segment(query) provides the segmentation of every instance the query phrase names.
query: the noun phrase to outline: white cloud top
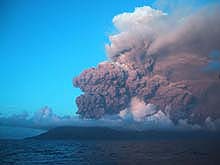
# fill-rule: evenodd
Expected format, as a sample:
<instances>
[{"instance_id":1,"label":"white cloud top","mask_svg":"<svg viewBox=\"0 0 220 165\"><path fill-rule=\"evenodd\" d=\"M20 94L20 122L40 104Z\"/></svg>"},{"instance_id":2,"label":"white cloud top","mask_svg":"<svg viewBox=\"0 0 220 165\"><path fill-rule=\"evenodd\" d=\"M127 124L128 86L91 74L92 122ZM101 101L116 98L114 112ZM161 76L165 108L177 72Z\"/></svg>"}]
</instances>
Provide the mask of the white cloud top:
<instances>
[{"instance_id":1,"label":"white cloud top","mask_svg":"<svg viewBox=\"0 0 220 165\"><path fill-rule=\"evenodd\" d=\"M116 28L120 31L127 31L131 29L135 30L136 28L143 27L147 28L150 27L153 22L157 19L163 16L167 15L167 14L159 10L154 9L148 6L145 6L141 7L136 7L134 11L134 12L131 13L127 12L117 15L113 18L113 22Z\"/></svg>"}]
</instances>

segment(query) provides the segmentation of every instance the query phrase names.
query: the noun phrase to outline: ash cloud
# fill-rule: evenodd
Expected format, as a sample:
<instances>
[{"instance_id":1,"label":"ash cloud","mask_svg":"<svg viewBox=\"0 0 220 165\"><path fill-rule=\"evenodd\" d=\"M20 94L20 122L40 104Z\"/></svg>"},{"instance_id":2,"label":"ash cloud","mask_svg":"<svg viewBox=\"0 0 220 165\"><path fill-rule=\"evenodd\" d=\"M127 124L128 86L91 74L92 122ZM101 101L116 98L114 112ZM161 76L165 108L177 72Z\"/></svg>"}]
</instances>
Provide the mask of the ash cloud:
<instances>
[{"instance_id":1,"label":"ash cloud","mask_svg":"<svg viewBox=\"0 0 220 165\"><path fill-rule=\"evenodd\" d=\"M199 54L200 55L207 56L211 51L216 49L220 49L219 43L220 41L220 29L219 31L220 21L219 17L220 13L220 6L212 6L205 8L193 15L188 17L179 25L177 25L176 29L171 29L173 30L168 32L160 35L151 45L148 50L148 54L154 54L168 52L166 53L185 51Z\"/></svg>"},{"instance_id":2,"label":"ash cloud","mask_svg":"<svg viewBox=\"0 0 220 165\"><path fill-rule=\"evenodd\" d=\"M144 53L150 55L165 53L177 53L183 51L191 52L195 52L201 55L207 55L211 51L216 49L220 49L219 45L220 39L220 33L219 31L220 21L219 17L220 13L220 8L219 4L203 8L192 15L188 16L183 16L169 15L159 10L153 9L147 6L136 8L133 13L123 13L118 15L113 18L113 23L118 31L119 29L119 34L114 35L109 37L112 44L106 45L106 50L108 55L111 59L115 59L115 57L125 54L124 51L128 54L133 54L135 55Z\"/></svg>"},{"instance_id":3,"label":"ash cloud","mask_svg":"<svg viewBox=\"0 0 220 165\"><path fill-rule=\"evenodd\" d=\"M111 59L115 61L119 55L127 54L131 56L137 56L141 54L146 54L146 52L150 45L165 28L164 19L166 19L167 15L167 14L159 10L154 9L148 6L143 6L145 7L136 7L133 13L123 13L118 15L113 18L113 23L116 28L119 32L119 34L113 35L109 37L111 43L108 45L106 45L106 50L109 57Z\"/></svg>"},{"instance_id":4,"label":"ash cloud","mask_svg":"<svg viewBox=\"0 0 220 165\"><path fill-rule=\"evenodd\" d=\"M78 109L77 113L83 118L92 119L101 119L106 116L111 115L115 115L138 122L143 122L156 115L168 117L170 121L176 125L197 125L194 127L206 127L208 116L214 121L220 119L220 112L217 110L220 105L218 99L220 96L220 82L218 78L219 73L215 70L210 73L200 71L205 67L213 60L208 55L214 50L220 50L220 8L219 4L215 4L202 8L202 9L187 15L170 15L158 9L154 9L148 6L135 8L134 12L119 14L113 18L113 23L118 31L118 33L109 37L111 43L106 45L106 50L109 60L101 63L95 68L88 69L84 71L77 77L73 81L73 85L80 88L84 93L76 99Z\"/></svg>"}]
</instances>

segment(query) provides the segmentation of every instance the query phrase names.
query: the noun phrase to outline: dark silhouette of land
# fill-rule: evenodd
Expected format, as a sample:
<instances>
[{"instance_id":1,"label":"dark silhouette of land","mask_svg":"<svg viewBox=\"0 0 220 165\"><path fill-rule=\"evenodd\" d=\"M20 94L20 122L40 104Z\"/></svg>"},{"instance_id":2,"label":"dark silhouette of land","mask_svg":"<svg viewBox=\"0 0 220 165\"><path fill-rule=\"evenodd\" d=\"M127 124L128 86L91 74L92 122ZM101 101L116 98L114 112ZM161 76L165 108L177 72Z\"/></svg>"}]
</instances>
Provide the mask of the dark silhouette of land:
<instances>
[{"instance_id":1,"label":"dark silhouette of land","mask_svg":"<svg viewBox=\"0 0 220 165\"><path fill-rule=\"evenodd\" d=\"M16 153L16 160L26 160L24 162L37 160L39 164L39 154L42 155L43 160L51 162L67 164L78 164L83 161L86 164L99 164L96 162L102 162L102 164L148 164L150 165L155 164L172 165L170 164L179 165L192 165L196 164L203 165L214 165L220 164L220 159L219 155L220 151L220 132L196 131L174 131L150 130L146 131L124 130L118 128L100 127L80 127L67 126L63 127L59 127L52 129L47 132L34 137L29 138L25 140L13 141L2 141L3 148L7 148L3 153L2 159L6 162L12 161L5 155L13 153ZM31 159L25 158L31 155Z\"/></svg>"},{"instance_id":2,"label":"dark silhouette of land","mask_svg":"<svg viewBox=\"0 0 220 165\"><path fill-rule=\"evenodd\" d=\"M105 127L80 127L66 126L64 127L59 127L52 129L45 133L40 134L40 135L29 138L27 139L41 139L39 140L47 139L51 140L56 139L63 139L84 140L150 140L169 139L184 139L182 140L189 139L220 139L220 132L196 131L157 131L153 130L143 131L127 130L113 129Z\"/></svg>"}]
</instances>

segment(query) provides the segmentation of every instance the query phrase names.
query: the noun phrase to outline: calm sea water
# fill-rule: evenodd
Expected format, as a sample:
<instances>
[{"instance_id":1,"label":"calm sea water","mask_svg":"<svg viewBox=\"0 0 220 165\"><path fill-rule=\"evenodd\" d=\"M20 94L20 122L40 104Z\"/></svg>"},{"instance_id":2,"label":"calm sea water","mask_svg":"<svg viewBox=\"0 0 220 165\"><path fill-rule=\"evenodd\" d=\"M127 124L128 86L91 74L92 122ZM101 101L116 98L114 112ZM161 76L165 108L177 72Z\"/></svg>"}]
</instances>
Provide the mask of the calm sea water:
<instances>
[{"instance_id":1,"label":"calm sea water","mask_svg":"<svg viewBox=\"0 0 220 165\"><path fill-rule=\"evenodd\" d=\"M119 164L137 164L150 165L157 164L170 165L181 164L185 165L194 164L213 164L220 165L220 141L207 141L191 140L193 141L185 140L173 140L165 141L167 140L147 141L91 141L51 140L52 141L44 140L0 140L0 164L39 164L80 164Z\"/></svg>"},{"instance_id":2,"label":"calm sea water","mask_svg":"<svg viewBox=\"0 0 220 165\"><path fill-rule=\"evenodd\" d=\"M0 139L23 139L29 137L35 136L40 134L46 131L44 130L28 128L19 127L5 126L0 126Z\"/></svg>"}]
</instances>

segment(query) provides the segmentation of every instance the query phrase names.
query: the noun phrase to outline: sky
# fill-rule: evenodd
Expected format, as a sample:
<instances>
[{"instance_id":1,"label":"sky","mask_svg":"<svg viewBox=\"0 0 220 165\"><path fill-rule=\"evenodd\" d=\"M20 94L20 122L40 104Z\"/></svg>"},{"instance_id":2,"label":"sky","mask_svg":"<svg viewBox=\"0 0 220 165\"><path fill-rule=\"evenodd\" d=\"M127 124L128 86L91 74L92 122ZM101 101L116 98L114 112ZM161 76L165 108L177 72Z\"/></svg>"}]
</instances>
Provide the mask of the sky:
<instances>
[{"instance_id":1,"label":"sky","mask_svg":"<svg viewBox=\"0 0 220 165\"><path fill-rule=\"evenodd\" d=\"M87 0L83 1L79 0L70 1L48 0L41 0L37 1L33 0L11 0L7 1L1 0L0 3L0 81L0 113L7 115L25 111L32 113L46 105L52 108L55 113L62 115L74 115L77 109L74 99L80 94L80 90L73 87L72 82L73 77L78 75L86 68L97 65L101 61L106 60L105 50L104 46L108 39L108 35L114 31L112 24L112 18L117 14L126 11L131 11L137 6L149 5L152 1L144 1L136 0L124 2L124 1L92 1Z\"/></svg>"},{"instance_id":2,"label":"sky","mask_svg":"<svg viewBox=\"0 0 220 165\"><path fill-rule=\"evenodd\" d=\"M0 0L0 95L0 113L6 115L19 113L25 111L32 113L45 106L51 107L56 114L63 115L74 115L77 109L74 99L82 92L80 90L73 87L72 82L73 77L77 76L85 69L97 65L98 63L107 59L104 45L108 42L108 36L115 32L112 23L112 18L116 15L120 13L133 11L135 7L144 6L159 6L154 0L102 0L104 1L96 0L67 0L63 1L59 0ZM193 9L208 2L208 0L203 0L193 4ZM169 13L169 10L165 4L164 10Z\"/></svg>"}]
</instances>

